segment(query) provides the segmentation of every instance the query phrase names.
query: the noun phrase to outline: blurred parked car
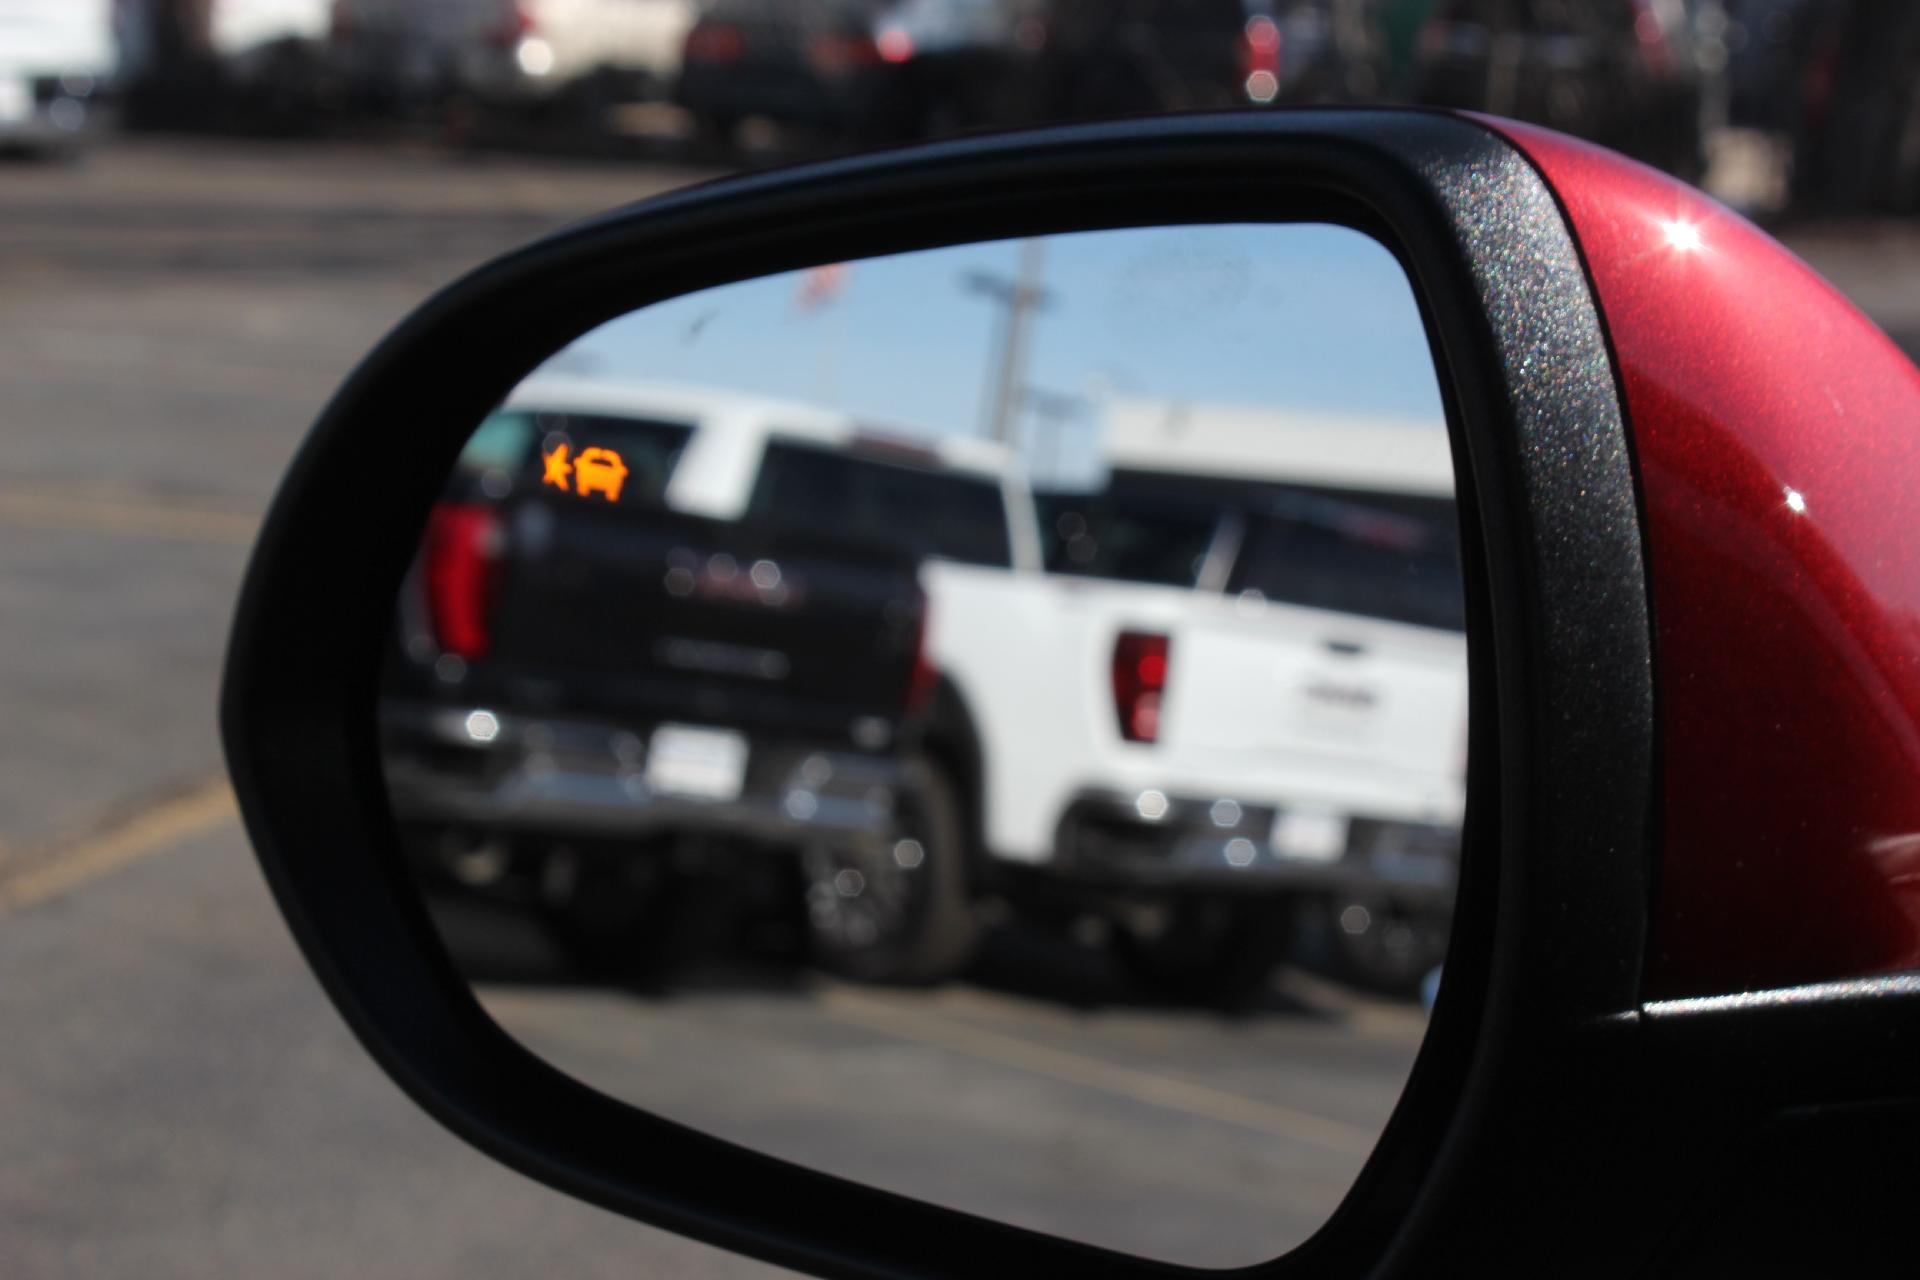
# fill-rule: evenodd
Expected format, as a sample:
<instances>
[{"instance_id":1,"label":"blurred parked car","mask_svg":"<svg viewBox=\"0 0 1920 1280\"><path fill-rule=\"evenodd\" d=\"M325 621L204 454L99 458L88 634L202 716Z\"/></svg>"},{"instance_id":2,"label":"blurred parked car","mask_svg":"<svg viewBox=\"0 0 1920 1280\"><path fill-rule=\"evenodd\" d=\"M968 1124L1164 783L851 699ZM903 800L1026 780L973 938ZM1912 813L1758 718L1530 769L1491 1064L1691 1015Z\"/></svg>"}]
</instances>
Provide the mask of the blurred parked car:
<instances>
[{"instance_id":1,"label":"blurred parked car","mask_svg":"<svg viewBox=\"0 0 1920 1280\"><path fill-rule=\"evenodd\" d=\"M332 0L212 0L208 12L210 50L224 88L248 108L271 113L279 123L295 123L298 117L317 108L327 97L325 45L331 22Z\"/></svg>"},{"instance_id":2,"label":"blurred parked car","mask_svg":"<svg viewBox=\"0 0 1920 1280\"><path fill-rule=\"evenodd\" d=\"M334 7L332 0L212 0L208 8L210 44L216 56L228 65L243 68L277 49L290 46L317 51L328 34Z\"/></svg>"},{"instance_id":3,"label":"blurred parked car","mask_svg":"<svg viewBox=\"0 0 1920 1280\"><path fill-rule=\"evenodd\" d=\"M695 20L695 0L335 0L329 58L356 98L368 103L436 104L456 96L500 110L592 113L618 102L660 99L675 76L684 35Z\"/></svg>"},{"instance_id":4,"label":"blurred parked car","mask_svg":"<svg viewBox=\"0 0 1920 1280\"><path fill-rule=\"evenodd\" d=\"M708 136L722 141L750 116L859 141L898 141L975 125L1022 123L1032 118L1031 78L1022 71L1040 36L1034 22L1035 0L714 0L687 36L676 97Z\"/></svg>"},{"instance_id":5,"label":"blurred parked car","mask_svg":"<svg viewBox=\"0 0 1920 1280\"><path fill-rule=\"evenodd\" d=\"M302 130L316 124L316 112L331 100L324 51L334 0L115 0L114 22L117 50L116 87L126 93L126 121L134 127Z\"/></svg>"},{"instance_id":6,"label":"blurred parked car","mask_svg":"<svg viewBox=\"0 0 1920 1280\"><path fill-rule=\"evenodd\" d=\"M1682 177L1696 181L1704 169L1703 113L1711 71L1698 59L1688 11L1682 0L1439 0L1420 34L1412 94L1422 104L1490 112L1542 124L1612 147Z\"/></svg>"},{"instance_id":7,"label":"blurred parked car","mask_svg":"<svg viewBox=\"0 0 1920 1280\"><path fill-rule=\"evenodd\" d=\"M84 141L98 95L116 65L110 0L0 0L0 151L45 153L72 149Z\"/></svg>"},{"instance_id":8,"label":"blurred parked car","mask_svg":"<svg viewBox=\"0 0 1920 1280\"><path fill-rule=\"evenodd\" d=\"M809 0L714 0L688 38L678 98L713 137L725 137L738 122L753 115L858 141L905 140L963 129L1126 114L1269 103L1288 95L1324 100L1342 95L1327 7L1303 4L1278 15L1270 0Z\"/></svg>"},{"instance_id":9,"label":"blurred parked car","mask_svg":"<svg viewBox=\"0 0 1920 1280\"><path fill-rule=\"evenodd\" d=\"M1281 95L1284 77L1322 61L1306 48L1296 51L1290 66L1284 31L1270 0L1049 0L1044 9L1043 75L1049 96L1048 115L1055 118L1085 118L1270 103ZM1295 33L1319 46L1327 37L1318 12L1291 20Z\"/></svg>"},{"instance_id":10,"label":"blurred parked car","mask_svg":"<svg viewBox=\"0 0 1920 1280\"><path fill-rule=\"evenodd\" d=\"M1785 135L1794 128L1797 114L1796 97L1805 58L1806 14L1813 0L1735 0L1725 8L1726 23L1723 37L1729 60L1729 123Z\"/></svg>"},{"instance_id":11,"label":"blurred parked car","mask_svg":"<svg viewBox=\"0 0 1920 1280\"><path fill-rule=\"evenodd\" d=\"M1796 93L1786 95L1795 107L1792 197L1800 207L1819 210L1871 210L1902 213L1920 212L1920 7L1905 0L1833 0L1823 4L1808 4L1795 11L1792 39L1800 59Z\"/></svg>"}]
</instances>

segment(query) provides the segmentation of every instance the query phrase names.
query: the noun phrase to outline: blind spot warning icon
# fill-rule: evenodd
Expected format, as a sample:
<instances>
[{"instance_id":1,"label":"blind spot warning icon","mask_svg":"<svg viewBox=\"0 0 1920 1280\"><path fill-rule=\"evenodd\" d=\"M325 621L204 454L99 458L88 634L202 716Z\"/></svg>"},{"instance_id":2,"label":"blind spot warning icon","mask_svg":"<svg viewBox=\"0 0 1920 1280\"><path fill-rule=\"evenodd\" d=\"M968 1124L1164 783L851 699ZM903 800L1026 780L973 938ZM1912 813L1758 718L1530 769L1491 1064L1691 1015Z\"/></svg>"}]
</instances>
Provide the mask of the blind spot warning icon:
<instances>
[{"instance_id":1,"label":"blind spot warning icon","mask_svg":"<svg viewBox=\"0 0 1920 1280\"><path fill-rule=\"evenodd\" d=\"M577 493L584 498L596 491L602 493L608 502L617 502L629 470L618 454L611 450L598 447L590 447L581 451L573 465Z\"/></svg>"}]
</instances>

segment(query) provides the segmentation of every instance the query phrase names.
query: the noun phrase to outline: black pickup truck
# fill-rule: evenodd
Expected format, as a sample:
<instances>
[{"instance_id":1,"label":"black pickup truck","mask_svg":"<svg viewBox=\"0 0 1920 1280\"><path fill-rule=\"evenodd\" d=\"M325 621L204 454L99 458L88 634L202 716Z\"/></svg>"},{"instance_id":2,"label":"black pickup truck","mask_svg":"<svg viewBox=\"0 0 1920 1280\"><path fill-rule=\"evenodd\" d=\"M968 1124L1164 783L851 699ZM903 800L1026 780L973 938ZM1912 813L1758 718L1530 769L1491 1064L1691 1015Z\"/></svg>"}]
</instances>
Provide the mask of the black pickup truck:
<instances>
[{"instance_id":1,"label":"black pickup truck","mask_svg":"<svg viewBox=\"0 0 1920 1280\"><path fill-rule=\"evenodd\" d=\"M788 892L817 959L846 973L888 981L941 977L963 960L969 941L955 807L948 785L914 750L919 713L933 687L921 650L926 604L909 551L819 538L754 522L713 520L668 510L664 488L691 426L594 415L501 413L480 431L433 516L406 588L380 713L386 785L421 874L455 887L540 908L578 955L601 968L634 969L653 953L672 884L689 874L726 877L742 895L772 902Z\"/></svg>"}]
</instances>

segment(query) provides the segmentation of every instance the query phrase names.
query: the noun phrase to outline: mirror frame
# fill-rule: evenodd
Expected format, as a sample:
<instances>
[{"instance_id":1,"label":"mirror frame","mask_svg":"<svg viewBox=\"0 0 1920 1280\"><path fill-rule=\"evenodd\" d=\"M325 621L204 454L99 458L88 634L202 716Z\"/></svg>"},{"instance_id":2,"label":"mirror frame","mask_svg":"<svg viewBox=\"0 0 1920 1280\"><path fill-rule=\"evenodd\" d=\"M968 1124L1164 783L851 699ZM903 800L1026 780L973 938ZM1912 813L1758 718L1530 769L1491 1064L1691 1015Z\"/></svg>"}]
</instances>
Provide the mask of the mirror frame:
<instances>
[{"instance_id":1,"label":"mirror frame","mask_svg":"<svg viewBox=\"0 0 1920 1280\"><path fill-rule=\"evenodd\" d=\"M483 1152L567 1194L729 1249L819 1274L1270 1275L1407 1274L1438 1257L1464 1269L1572 1238L1601 1243L1612 1229L1577 1191L1594 1167L1553 1153L1572 1143L1605 1152L1638 1102L1630 1078L1655 852L1656 789L1652 636L1639 511L1617 379L1588 277L1552 192L1523 155L1486 125L1441 113L1338 110L1170 117L970 139L711 182L597 218L501 258L448 287L400 325L345 382L300 450L265 521L238 604L222 695L222 734L243 818L277 901L322 985L371 1055L419 1105ZM1391 1122L1339 1208L1308 1241L1275 1261L1229 1274L1158 1263L989 1221L806 1169L706 1135L599 1094L533 1056L490 1020L445 955L404 866L382 783L372 707L391 606L443 478L474 426L527 373L583 332L652 301L778 271L974 241L1132 226L1333 221L1373 235L1400 259L1421 305L1448 414L1458 485L1469 622L1470 726L1467 814L1453 941L1432 1022ZM1522 1225L1515 1204L1546 1206Z\"/></svg>"}]
</instances>

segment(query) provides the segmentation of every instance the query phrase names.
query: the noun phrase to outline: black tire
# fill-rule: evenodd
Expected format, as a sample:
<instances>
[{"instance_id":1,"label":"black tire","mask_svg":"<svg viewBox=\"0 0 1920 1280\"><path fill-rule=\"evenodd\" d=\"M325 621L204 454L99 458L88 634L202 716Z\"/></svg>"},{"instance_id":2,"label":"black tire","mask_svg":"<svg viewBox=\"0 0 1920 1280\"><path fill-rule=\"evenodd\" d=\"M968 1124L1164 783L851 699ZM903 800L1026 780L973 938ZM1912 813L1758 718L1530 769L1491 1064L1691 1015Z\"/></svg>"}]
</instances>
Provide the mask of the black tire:
<instances>
[{"instance_id":1,"label":"black tire","mask_svg":"<svg viewBox=\"0 0 1920 1280\"><path fill-rule=\"evenodd\" d=\"M934 984L957 975L971 959L977 939L977 923L970 892L964 835L955 790L947 773L931 760L915 759L910 766L911 784L896 797L896 827L890 839L869 846L817 844L802 851L806 917L812 955L821 968L861 981L908 985Z\"/></svg>"},{"instance_id":2,"label":"black tire","mask_svg":"<svg viewBox=\"0 0 1920 1280\"><path fill-rule=\"evenodd\" d=\"M1177 904L1167 927L1150 937L1123 927L1113 934L1113 952L1136 987L1154 999L1236 1010L1255 1004L1267 993L1273 971L1286 956L1291 938L1291 911L1277 904L1209 900Z\"/></svg>"}]
</instances>

